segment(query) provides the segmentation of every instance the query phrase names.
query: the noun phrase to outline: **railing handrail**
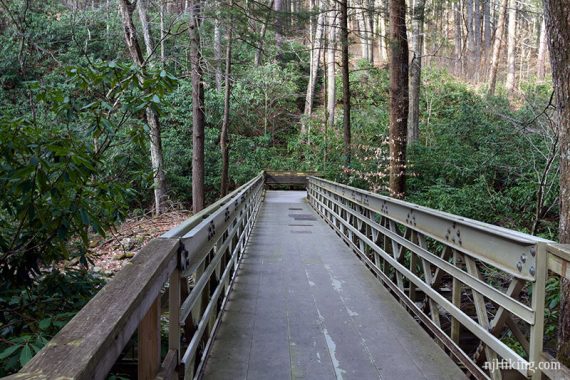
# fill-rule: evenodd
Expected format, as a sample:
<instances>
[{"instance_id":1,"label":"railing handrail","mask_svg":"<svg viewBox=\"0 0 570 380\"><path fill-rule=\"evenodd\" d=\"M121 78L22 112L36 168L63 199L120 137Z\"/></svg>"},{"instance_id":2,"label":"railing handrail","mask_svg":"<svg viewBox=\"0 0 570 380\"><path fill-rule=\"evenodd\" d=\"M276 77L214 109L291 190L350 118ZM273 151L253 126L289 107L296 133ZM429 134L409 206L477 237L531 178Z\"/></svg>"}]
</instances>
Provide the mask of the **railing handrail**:
<instances>
[{"instance_id":1,"label":"railing handrail","mask_svg":"<svg viewBox=\"0 0 570 380\"><path fill-rule=\"evenodd\" d=\"M570 375L570 370L543 351L545 288L548 271L570 279L570 245L560 245L545 239L432 209L316 177L310 177L308 189L309 202L312 206L393 293L476 378L500 378L494 370L487 375L475 362L482 352L489 362L499 357L516 361L524 366L515 369L524 375L539 379L542 373L551 378L563 378ZM509 289L501 290L487 283L477 263L494 266L498 270L510 275ZM459 325L471 332L481 342L473 360L459 347ZM528 361L497 338L507 326L528 354ZM471 290L476 317L469 316L462 307L461 295L463 288ZM450 301L436 284L441 284L444 272L452 279ZM518 298L526 282L533 288L529 307ZM441 328L439 314L443 311L449 315L452 323L448 334ZM555 370L531 366L550 360L561 369ZM529 326L528 339L517 325L516 319ZM423 293L423 307L418 307L416 292ZM489 313L487 299L495 304L494 310Z\"/></svg>"},{"instance_id":2,"label":"railing handrail","mask_svg":"<svg viewBox=\"0 0 570 380\"><path fill-rule=\"evenodd\" d=\"M314 179L341 187L351 191L355 191L368 196L383 200L409 208L416 209L440 218L443 218L455 223L467 225L485 232L501 236L503 238L523 243L536 243L540 242L547 243L556 243L553 241L518 231L495 225L468 218L420 205L361 189L322 178L311 176L310 179Z\"/></svg>"}]
</instances>

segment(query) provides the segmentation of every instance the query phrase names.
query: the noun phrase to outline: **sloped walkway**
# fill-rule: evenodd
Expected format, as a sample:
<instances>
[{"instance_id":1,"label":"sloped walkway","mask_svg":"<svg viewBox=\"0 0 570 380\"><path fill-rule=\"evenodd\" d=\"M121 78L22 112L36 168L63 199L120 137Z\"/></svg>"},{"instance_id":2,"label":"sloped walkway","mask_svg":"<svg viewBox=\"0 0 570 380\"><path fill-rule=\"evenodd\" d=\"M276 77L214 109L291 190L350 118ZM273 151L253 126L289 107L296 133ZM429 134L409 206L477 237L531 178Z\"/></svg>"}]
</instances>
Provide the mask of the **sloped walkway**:
<instances>
[{"instance_id":1,"label":"sloped walkway","mask_svg":"<svg viewBox=\"0 0 570 380\"><path fill-rule=\"evenodd\" d=\"M306 203L306 192L268 191L240 269L235 285L203 374L205 379L399 379L404 380L427 379L460 379L465 377L456 365L383 287L334 232Z\"/></svg>"}]
</instances>

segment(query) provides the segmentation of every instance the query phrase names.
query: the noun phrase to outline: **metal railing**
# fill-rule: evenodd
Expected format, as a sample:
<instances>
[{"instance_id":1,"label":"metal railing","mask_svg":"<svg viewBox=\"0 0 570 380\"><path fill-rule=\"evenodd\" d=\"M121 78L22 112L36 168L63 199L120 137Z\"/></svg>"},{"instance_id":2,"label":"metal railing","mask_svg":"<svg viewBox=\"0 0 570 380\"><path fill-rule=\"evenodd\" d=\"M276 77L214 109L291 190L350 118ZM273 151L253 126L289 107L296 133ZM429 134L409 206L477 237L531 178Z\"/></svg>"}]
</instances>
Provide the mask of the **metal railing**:
<instances>
[{"instance_id":1,"label":"metal railing","mask_svg":"<svg viewBox=\"0 0 570 380\"><path fill-rule=\"evenodd\" d=\"M138 379L175 379L181 374L188 379L196 378L199 374L236 274L238 266L254 224L263 194L264 174L261 173L252 180L189 219L177 227L149 243L33 358L11 379L47 379L62 378L85 379L105 379L135 332L138 331ZM161 355L161 319L163 315L161 305L162 292L168 288L168 352L162 361Z\"/></svg>"},{"instance_id":2,"label":"metal railing","mask_svg":"<svg viewBox=\"0 0 570 380\"><path fill-rule=\"evenodd\" d=\"M543 374L550 378L570 378L570 372L543 351L545 287L549 270L556 275L570 278L570 249L536 237L412 204L311 176L308 183L308 198L311 205L404 305L460 364L474 377L500 379L504 373L499 367L508 363L523 376L539 379ZM525 353L516 351L500 339L507 331ZM471 341L460 341L461 330L470 332ZM525 287L532 291L522 292ZM523 295L530 294L527 300Z\"/></svg>"}]
</instances>

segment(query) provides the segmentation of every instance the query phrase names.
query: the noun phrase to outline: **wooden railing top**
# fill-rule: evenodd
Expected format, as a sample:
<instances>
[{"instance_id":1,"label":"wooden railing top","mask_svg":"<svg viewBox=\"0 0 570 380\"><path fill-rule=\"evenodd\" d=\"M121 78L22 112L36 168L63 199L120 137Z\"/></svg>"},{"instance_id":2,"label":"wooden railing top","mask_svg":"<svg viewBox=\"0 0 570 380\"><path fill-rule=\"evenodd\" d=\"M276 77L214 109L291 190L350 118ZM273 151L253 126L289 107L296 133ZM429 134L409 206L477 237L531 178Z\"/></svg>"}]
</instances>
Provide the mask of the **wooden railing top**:
<instances>
[{"instance_id":1,"label":"wooden railing top","mask_svg":"<svg viewBox=\"0 0 570 380\"><path fill-rule=\"evenodd\" d=\"M13 379L64 379L101 379L105 378L147 311L160 292L162 287L177 264L177 255L179 243L177 239L155 239L150 242L83 308L20 372L12 376Z\"/></svg>"}]
</instances>

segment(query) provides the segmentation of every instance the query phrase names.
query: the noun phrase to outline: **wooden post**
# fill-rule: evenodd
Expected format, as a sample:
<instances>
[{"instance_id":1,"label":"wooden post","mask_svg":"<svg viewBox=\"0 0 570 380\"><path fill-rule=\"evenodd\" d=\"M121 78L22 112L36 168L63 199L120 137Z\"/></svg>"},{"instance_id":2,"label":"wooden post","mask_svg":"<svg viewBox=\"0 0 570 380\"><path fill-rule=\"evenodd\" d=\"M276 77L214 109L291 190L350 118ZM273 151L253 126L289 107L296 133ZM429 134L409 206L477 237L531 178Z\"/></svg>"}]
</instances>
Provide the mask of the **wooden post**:
<instances>
[{"instance_id":1,"label":"wooden post","mask_svg":"<svg viewBox=\"0 0 570 380\"><path fill-rule=\"evenodd\" d=\"M138 330L138 380L149 380L154 379L160 368L160 294L153 303L140 323Z\"/></svg>"},{"instance_id":2,"label":"wooden post","mask_svg":"<svg viewBox=\"0 0 570 380\"><path fill-rule=\"evenodd\" d=\"M180 340L181 336L180 329L180 321L179 323L180 316L181 294L180 271L177 269L171 274L169 282L169 350L176 350L176 358L178 362L180 358Z\"/></svg>"}]
</instances>

